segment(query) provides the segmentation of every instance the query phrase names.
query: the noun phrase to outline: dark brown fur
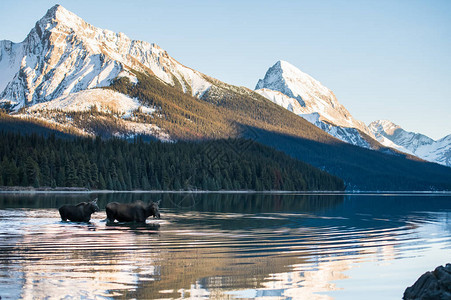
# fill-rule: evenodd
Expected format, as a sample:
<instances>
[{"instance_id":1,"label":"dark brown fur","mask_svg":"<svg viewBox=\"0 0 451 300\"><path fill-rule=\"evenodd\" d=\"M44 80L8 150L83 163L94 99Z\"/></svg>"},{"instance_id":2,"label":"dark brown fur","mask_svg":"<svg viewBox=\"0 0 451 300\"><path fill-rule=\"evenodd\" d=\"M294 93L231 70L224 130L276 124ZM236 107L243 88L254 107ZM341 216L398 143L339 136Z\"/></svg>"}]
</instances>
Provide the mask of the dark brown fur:
<instances>
[{"instance_id":1,"label":"dark brown fur","mask_svg":"<svg viewBox=\"0 0 451 300\"><path fill-rule=\"evenodd\" d=\"M107 218L108 222L114 222L114 220L121 222L137 222L144 223L148 217L152 215L155 218L160 218L159 208L158 206L161 201L155 202L151 201L147 206L144 202L140 201L136 201L132 203L124 203L112 202L107 204L106 209Z\"/></svg>"},{"instance_id":2,"label":"dark brown fur","mask_svg":"<svg viewBox=\"0 0 451 300\"><path fill-rule=\"evenodd\" d=\"M99 211L99 207L97 205L97 199L94 200L89 202L82 202L76 205L71 205L65 204L59 208L59 212L62 220L65 221L69 220L75 222L90 222L91 214Z\"/></svg>"}]
</instances>

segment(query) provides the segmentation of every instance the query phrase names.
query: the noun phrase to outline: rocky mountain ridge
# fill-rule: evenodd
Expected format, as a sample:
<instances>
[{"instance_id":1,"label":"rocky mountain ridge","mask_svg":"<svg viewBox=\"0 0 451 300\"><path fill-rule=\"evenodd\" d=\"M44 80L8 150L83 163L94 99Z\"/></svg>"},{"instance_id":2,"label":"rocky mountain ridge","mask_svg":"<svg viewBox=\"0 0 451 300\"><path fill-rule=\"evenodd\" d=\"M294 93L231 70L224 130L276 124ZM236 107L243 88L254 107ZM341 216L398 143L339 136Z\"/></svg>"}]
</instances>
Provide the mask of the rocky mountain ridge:
<instances>
[{"instance_id":1,"label":"rocky mountain ridge","mask_svg":"<svg viewBox=\"0 0 451 300\"><path fill-rule=\"evenodd\" d=\"M0 67L5 70L0 78L0 102L15 111L23 107L50 100L86 89L108 86L117 77L129 77L132 81L136 81L133 70L151 73L167 84L180 86L186 92L198 97L202 95L211 85L204 75L180 64L157 45L129 39L125 34L97 28L82 19L59 5L55 5L39 20L23 42L17 44L7 41L0 41Z\"/></svg>"}]
</instances>

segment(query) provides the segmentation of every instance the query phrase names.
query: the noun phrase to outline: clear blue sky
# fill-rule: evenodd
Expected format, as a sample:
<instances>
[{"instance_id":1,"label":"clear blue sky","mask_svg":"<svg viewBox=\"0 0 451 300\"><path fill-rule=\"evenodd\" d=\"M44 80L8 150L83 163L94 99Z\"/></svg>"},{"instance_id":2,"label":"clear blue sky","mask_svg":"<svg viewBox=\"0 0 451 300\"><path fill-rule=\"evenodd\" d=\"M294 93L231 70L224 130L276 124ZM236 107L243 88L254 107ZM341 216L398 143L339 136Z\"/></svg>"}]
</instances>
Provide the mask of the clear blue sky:
<instances>
[{"instance_id":1,"label":"clear blue sky","mask_svg":"<svg viewBox=\"0 0 451 300\"><path fill-rule=\"evenodd\" d=\"M7 39L17 42L22 41L38 19L44 15L48 8L58 3L95 26L125 33L131 38L157 43L181 63L228 83L254 88L259 78L263 77L267 69L278 60L286 60L317 79L334 92L341 103L357 118L367 123L377 119L389 119L408 130L423 133L437 139L451 133L451 1L427 0L321 1L231 1L180 1L176 0L168 1L61 0L57 2L44 0L0 0L0 39Z\"/></svg>"}]
</instances>

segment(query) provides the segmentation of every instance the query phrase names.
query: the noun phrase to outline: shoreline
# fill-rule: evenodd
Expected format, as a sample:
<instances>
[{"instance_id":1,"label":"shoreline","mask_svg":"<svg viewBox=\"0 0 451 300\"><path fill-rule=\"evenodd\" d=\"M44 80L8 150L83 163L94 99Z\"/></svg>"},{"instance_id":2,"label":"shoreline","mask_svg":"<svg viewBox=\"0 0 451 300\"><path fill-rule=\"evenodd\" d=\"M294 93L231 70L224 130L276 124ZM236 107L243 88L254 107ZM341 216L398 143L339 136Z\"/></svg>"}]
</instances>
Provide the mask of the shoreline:
<instances>
[{"instance_id":1,"label":"shoreline","mask_svg":"<svg viewBox=\"0 0 451 300\"><path fill-rule=\"evenodd\" d=\"M0 187L0 194L64 194L68 193L75 194L98 194L121 193L142 193L161 194L165 193L170 194L185 194L189 193L196 194L216 194L220 193L225 194L298 194L313 195L317 194L324 195L425 195L429 194L438 195L451 195L451 191L300 191L272 190L266 191L244 190L221 190L217 191L209 190L122 190L90 190L86 188L71 187L59 188L43 188L23 187L19 187Z\"/></svg>"}]
</instances>

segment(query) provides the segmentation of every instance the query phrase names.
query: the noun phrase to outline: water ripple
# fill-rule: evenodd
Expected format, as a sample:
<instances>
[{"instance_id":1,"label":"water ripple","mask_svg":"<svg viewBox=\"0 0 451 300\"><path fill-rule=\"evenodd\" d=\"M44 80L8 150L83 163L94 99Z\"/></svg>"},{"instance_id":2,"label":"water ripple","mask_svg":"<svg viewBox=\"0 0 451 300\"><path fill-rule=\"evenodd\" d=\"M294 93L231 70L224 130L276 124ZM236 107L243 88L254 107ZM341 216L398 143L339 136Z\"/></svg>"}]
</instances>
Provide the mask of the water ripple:
<instances>
[{"instance_id":1,"label":"water ripple","mask_svg":"<svg viewBox=\"0 0 451 300\"><path fill-rule=\"evenodd\" d=\"M349 272L356 270L355 265L364 266L375 262L388 267L398 261L408 261L451 252L450 212L446 211L430 211L420 210L394 216L383 213L324 214L312 212L239 212L183 211L162 208L163 220L148 220L147 225L105 224L105 212L94 215L90 224L62 222L56 209L0 209L0 287L2 299L29 298L93 298L97 297L116 298L179 298L183 295L203 298L250 297L307 298L323 298L321 293L334 293L342 290L336 281L350 280Z\"/></svg>"}]
</instances>

